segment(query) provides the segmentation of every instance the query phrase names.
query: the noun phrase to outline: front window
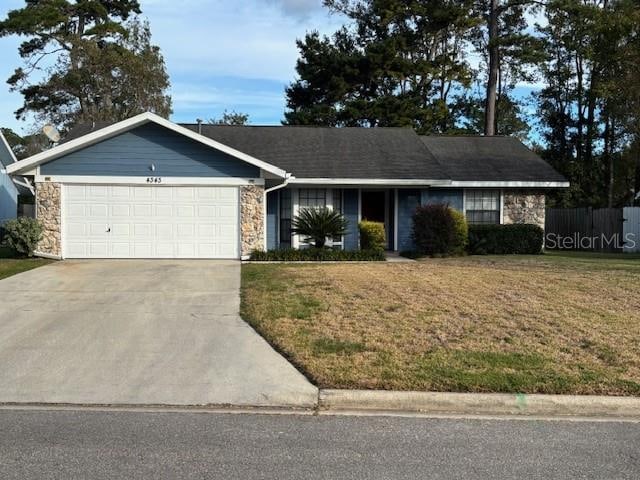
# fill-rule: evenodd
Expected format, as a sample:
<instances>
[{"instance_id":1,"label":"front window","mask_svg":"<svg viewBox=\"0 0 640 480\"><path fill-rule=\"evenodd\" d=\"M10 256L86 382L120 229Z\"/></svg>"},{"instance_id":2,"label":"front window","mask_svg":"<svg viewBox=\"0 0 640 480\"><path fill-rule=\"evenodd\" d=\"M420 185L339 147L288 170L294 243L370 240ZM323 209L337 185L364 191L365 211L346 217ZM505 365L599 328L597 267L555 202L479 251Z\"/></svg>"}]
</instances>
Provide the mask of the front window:
<instances>
[{"instance_id":1,"label":"front window","mask_svg":"<svg viewBox=\"0 0 640 480\"><path fill-rule=\"evenodd\" d=\"M466 217L469 224L500 224L500 190L467 190L465 194L465 203Z\"/></svg>"},{"instance_id":2,"label":"front window","mask_svg":"<svg viewBox=\"0 0 640 480\"><path fill-rule=\"evenodd\" d=\"M326 206L326 189L299 189L299 208L320 208Z\"/></svg>"},{"instance_id":3,"label":"front window","mask_svg":"<svg viewBox=\"0 0 640 480\"><path fill-rule=\"evenodd\" d=\"M343 212L343 206L342 189L337 189L302 188L298 190L298 211L310 208L321 208L325 207L342 214ZM342 236L329 238L328 245L336 249L341 249L343 242ZM301 248L309 247L299 235L296 244Z\"/></svg>"}]
</instances>

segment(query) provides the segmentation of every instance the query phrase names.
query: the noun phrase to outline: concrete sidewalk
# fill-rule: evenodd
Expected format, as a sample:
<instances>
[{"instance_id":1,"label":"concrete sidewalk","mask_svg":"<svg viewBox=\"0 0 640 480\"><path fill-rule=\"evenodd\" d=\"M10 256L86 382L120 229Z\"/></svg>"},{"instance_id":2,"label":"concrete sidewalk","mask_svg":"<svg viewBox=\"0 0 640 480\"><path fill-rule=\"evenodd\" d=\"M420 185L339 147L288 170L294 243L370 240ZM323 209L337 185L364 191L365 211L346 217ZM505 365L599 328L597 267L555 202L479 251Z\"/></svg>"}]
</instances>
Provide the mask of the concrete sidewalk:
<instances>
[{"instance_id":1,"label":"concrete sidewalk","mask_svg":"<svg viewBox=\"0 0 640 480\"><path fill-rule=\"evenodd\" d=\"M317 402L317 389L239 317L240 263L231 261L192 261L160 260L146 261L63 261L0 281L1 291L10 292L0 304L0 403L39 403L157 405L227 405L313 408Z\"/></svg>"}]
</instances>

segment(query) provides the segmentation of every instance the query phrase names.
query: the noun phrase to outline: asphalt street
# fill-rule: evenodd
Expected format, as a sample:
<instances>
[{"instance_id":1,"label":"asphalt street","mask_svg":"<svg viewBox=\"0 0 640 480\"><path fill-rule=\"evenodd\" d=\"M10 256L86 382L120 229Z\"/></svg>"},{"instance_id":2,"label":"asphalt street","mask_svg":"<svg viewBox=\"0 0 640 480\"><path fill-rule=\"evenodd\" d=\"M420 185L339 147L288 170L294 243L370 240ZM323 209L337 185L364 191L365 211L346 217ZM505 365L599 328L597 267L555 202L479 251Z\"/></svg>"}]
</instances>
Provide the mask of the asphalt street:
<instances>
[{"instance_id":1,"label":"asphalt street","mask_svg":"<svg viewBox=\"0 0 640 480\"><path fill-rule=\"evenodd\" d=\"M176 478L267 479L354 479L473 478L500 479L525 478L636 479L640 477L640 424L617 422L585 422L534 420L507 420L281 415L215 413L106 412L90 411L0 410L0 479L51 479Z\"/></svg>"}]
</instances>

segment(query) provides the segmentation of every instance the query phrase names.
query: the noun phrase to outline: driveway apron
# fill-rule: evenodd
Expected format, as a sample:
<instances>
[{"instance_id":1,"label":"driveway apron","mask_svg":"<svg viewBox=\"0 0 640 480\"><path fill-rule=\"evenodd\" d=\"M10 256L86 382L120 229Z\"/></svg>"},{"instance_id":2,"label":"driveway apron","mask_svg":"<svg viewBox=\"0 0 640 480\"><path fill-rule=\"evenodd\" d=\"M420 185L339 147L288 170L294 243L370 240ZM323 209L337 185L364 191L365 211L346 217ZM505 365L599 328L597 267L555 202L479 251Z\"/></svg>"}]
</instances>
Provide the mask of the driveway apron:
<instances>
[{"instance_id":1,"label":"driveway apron","mask_svg":"<svg viewBox=\"0 0 640 480\"><path fill-rule=\"evenodd\" d=\"M14 276L0 282L3 298L0 303L0 403L38 403L123 405L216 405L287 407L312 407L317 399L317 389L240 318L240 263L232 261L170 260L100 260L96 261L63 261Z\"/></svg>"}]
</instances>

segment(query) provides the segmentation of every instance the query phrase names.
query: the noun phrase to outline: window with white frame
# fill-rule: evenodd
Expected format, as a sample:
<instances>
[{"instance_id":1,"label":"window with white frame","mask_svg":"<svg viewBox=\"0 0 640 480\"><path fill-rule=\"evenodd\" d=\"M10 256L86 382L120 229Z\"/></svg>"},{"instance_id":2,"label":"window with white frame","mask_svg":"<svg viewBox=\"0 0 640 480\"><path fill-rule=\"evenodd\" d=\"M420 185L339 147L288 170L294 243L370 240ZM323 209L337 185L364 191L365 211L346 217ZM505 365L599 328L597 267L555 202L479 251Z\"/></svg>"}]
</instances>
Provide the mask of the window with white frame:
<instances>
[{"instance_id":1,"label":"window with white frame","mask_svg":"<svg viewBox=\"0 0 640 480\"><path fill-rule=\"evenodd\" d=\"M302 188L297 190L297 213L306 208L319 208L326 207L335 211L342 213L343 208L342 189L337 189ZM342 248L343 242L342 236L329 239L329 245L339 249ZM303 248L308 246L300 236L293 236L298 238L294 239L294 245Z\"/></svg>"},{"instance_id":2,"label":"window with white frame","mask_svg":"<svg viewBox=\"0 0 640 480\"><path fill-rule=\"evenodd\" d=\"M300 208L320 208L326 206L327 194L326 189L299 189L299 199L298 203Z\"/></svg>"},{"instance_id":3,"label":"window with white frame","mask_svg":"<svg viewBox=\"0 0 640 480\"><path fill-rule=\"evenodd\" d=\"M467 221L471 224L500 224L500 190L475 189L473 190L466 190L465 195L465 208Z\"/></svg>"}]
</instances>

